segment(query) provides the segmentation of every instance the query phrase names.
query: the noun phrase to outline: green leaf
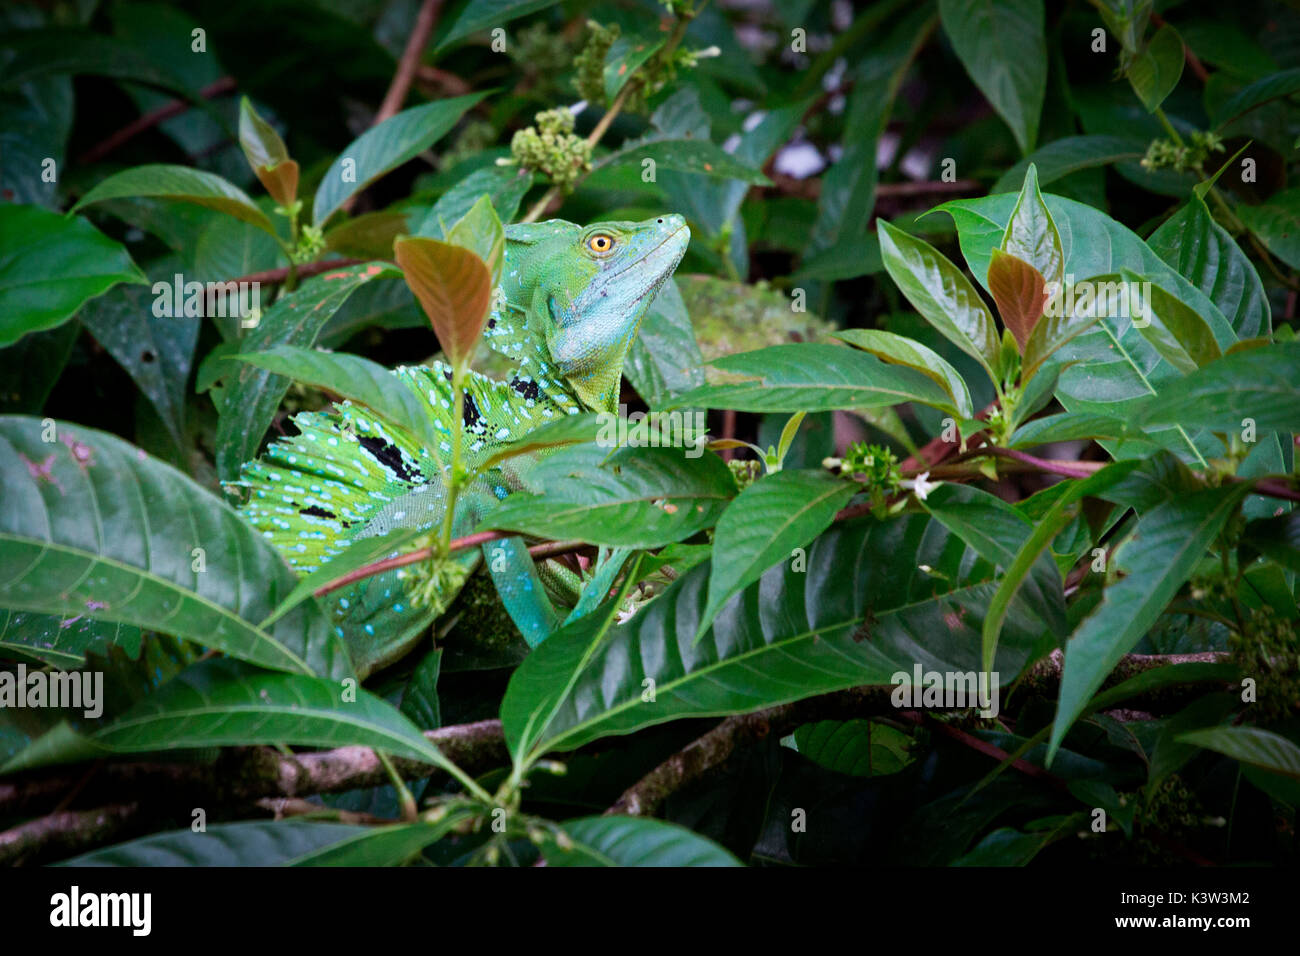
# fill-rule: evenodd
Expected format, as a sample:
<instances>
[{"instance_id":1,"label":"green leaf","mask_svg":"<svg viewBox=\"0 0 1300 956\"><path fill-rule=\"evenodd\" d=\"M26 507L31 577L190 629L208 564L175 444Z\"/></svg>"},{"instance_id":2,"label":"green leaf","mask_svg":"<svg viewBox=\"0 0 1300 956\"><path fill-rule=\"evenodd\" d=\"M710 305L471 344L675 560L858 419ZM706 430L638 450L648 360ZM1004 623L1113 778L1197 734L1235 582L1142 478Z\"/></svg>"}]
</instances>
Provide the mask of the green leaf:
<instances>
[{"instance_id":1,"label":"green leaf","mask_svg":"<svg viewBox=\"0 0 1300 956\"><path fill-rule=\"evenodd\" d=\"M211 747L285 744L331 748L353 745L366 747L444 767L448 766L446 759L405 716L381 698L345 682L298 675L261 672L235 661L214 659L191 666L124 713L94 731L59 741L58 747L44 748L40 740L0 768L1 773L84 758L89 753L142 753Z\"/></svg>"},{"instance_id":2,"label":"green leaf","mask_svg":"<svg viewBox=\"0 0 1300 956\"><path fill-rule=\"evenodd\" d=\"M443 194L429 211L415 231L416 235L443 239L443 226L459 221L482 196L489 197L501 222L511 222L515 216L521 200L533 183L535 175L512 166L491 165L474 171Z\"/></svg>"},{"instance_id":3,"label":"green leaf","mask_svg":"<svg viewBox=\"0 0 1300 956\"><path fill-rule=\"evenodd\" d=\"M739 160L713 143L705 140L685 139L658 139L648 142L627 146L593 163L593 169L600 169L633 166L640 170L645 159L653 160L656 168L696 174L718 179L737 180L755 185L772 185L767 177L758 169Z\"/></svg>"},{"instance_id":4,"label":"green leaf","mask_svg":"<svg viewBox=\"0 0 1300 956\"><path fill-rule=\"evenodd\" d=\"M604 83L606 102L611 104L621 89L641 66L661 49L666 41L666 37L645 38L632 35L621 35L610 45L604 65Z\"/></svg>"},{"instance_id":5,"label":"green leaf","mask_svg":"<svg viewBox=\"0 0 1300 956\"><path fill-rule=\"evenodd\" d=\"M1070 482L1048 511L1034 523L1032 532L1019 546L1012 560L1004 565L1005 573L990 603L982 632L983 658L986 670L994 659L1002 626L1011 603L1032 571L1042 574L1044 555L1049 553L1049 547L1069 518L1068 508L1085 497L1098 494L1129 475L1137 466L1136 461L1116 462L1087 478ZM1035 582L1035 587L1041 587L1041 582Z\"/></svg>"},{"instance_id":6,"label":"green leaf","mask_svg":"<svg viewBox=\"0 0 1300 956\"><path fill-rule=\"evenodd\" d=\"M572 844L566 848L552 839L541 846L548 865L565 867L580 866L681 867L734 867L742 865L733 855L707 838L676 824L643 817L601 816L568 821L562 827Z\"/></svg>"},{"instance_id":7,"label":"green leaf","mask_svg":"<svg viewBox=\"0 0 1300 956\"><path fill-rule=\"evenodd\" d=\"M374 278L397 276L396 270L388 263L370 263L345 268L310 279L294 292L280 297L242 341L241 348L245 353L264 352L279 344L304 347L311 346L327 322L357 288ZM290 379L250 365L245 365L235 374L229 375L220 400L216 442L217 472L223 482L238 478L241 465L255 457L264 435L290 385Z\"/></svg>"},{"instance_id":8,"label":"green leaf","mask_svg":"<svg viewBox=\"0 0 1300 956\"><path fill-rule=\"evenodd\" d=\"M464 4L458 17L444 30L440 30L436 40L435 53L440 53L474 33L504 25L510 21L547 8L555 4L559 0L476 0L472 3Z\"/></svg>"},{"instance_id":9,"label":"green leaf","mask_svg":"<svg viewBox=\"0 0 1300 956\"><path fill-rule=\"evenodd\" d=\"M127 169L106 178L85 194L73 208L73 213L92 203L121 198L154 197L182 201L213 209L255 226L272 235L277 235L275 228L268 218L241 189L218 175L187 167L163 164L148 164Z\"/></svg>"},{"instance_id":10,"label":"green leaf","mask_svg":"<svg viewBox=\"0 0 1300 956\"><path fill-rule=\"evenodd\" d=\"M475 252L450 243L423 237L409 237L396 241L393 252L406 281L428 317L440 344L451 365L463 369L472 357L482 335L490 310L493 286L490 268Z\"/></svg>"},{"instance_id":11,"label":"green leaf","mask_svg":"<svg viewBox=\"0 0 1300 956\"><path fill-rule=\"evenodd\" d=\"M801 549L829 526L838 510L846 505L858 489L854 484L822 471L782 471L758 480L742 491L722 514L714 534L714 558L707 602L695 635L697 641L722 607L734 595L760 578L767 569L790 558L795 549Z\"/></svg>"},{"instance_id":12,"label":"green leaf","mask_svg":"<svg viewBox=\"0 0 1300 956\"><path fill-rule=\"evenodd\" d=\"M1047 80L1047 54L1044 33L1044 6L1036 0L940 0L939 9L945 32L972 80L1011 129L1023 153L1029 153L1036 139Z\"/></svg>"},{"instance_id":13,"label":"green leaf","mask_svg":"<svg viewBox=\"0 0 1300 956\"><path fill-rule=\"evenodd\" d=\"M499 284L506 243L504 229L489 197L485 195L479 198L464 215L451 226L445 237L447 242L475 253L488 268L493 289Z\"/></svg>"},{"instance_id":14,"label":"green leaf","mask_svg":"<svg viewBox=\"0 0 1300 956\"><path fill-rule=\"evenodd\" d=\"M128 373L155 409L178 448L184 447L186 388L199 332L200 317L181 314L157 316L151 307L150 294L143 287L131 286L117 289L87 304L80 312L80 320L98 341ZM172 282L164 280L163 284L170 290Z\"/></svg>"},{"instance_id":15,"label":"green leaf","mask_svg":"<svg viewBox=\"0 0 1300 956\"><path fill-rule=\"evenodd\" d=\"M1262 728L1243 726L1220 726L1179 735L1178 741L1218 752L1247 764L1300 781L1300 746L1282 735Z\"/></svg>"},{"instance_id":16,"label":"green leaf","mask_svg":"<svg viewBox=\"0 0 1300 956\"><path fill-rule=\"evenodd\" d=\"M1240 203L1235 209L1247 227L1261 239L1271 252L1288 265L1295 269L1300 269L1300 188L1292 188L1275 194L1263 203L1255 206Z\"/></svg>"},{"instance_id":17,"label":"green leaf","mask_svg":"<svg viewBox=\"0 0 1300 956\"><path fill-rule=\"evenodd\" d=\"M442 726L440 702L438 688L443 650L437 647L427 653L420 661L403 691L400 710L422 730L432 730Z\"/></svg>"},{"instance_id":18,"label":"green leaf","mask_svg":"<svg viewBox=\"0 0 1300 956\"><path fill-rule=\"evenodd\" d=\"M326 172L319 185L313 204L313 223L319 227L352 196L380 177L424 151L453 128L464 112L488 94L481 92L470 95L440 100L402 111L364 133L345 148Z\"/></svg>"},{"instance_id":19,"label":"green leaf","mask_svg":"<svg viewBox=\"0 0 1300 956\"><path fill-rule=\"evenodd\" d=\"M1036 166L1030 164L1017 200L1007 224L1001 246L1002 251L1016 257L1036 269L1050 288L1060 287L1064 278L1064 255L1059 231L1040 192ZM989 288L992 292L992 278L990 274Z\"/></svg>"},{"instance_id":20,"label":"green leaf","mask_svg":"<svg viewBox=\"0 0 1300 956\"><path fill-rule=\"evenodd\" d=\"M385 420L424 442L425 449L436 458L442 437L436 428L428 404L385 367L357 355L328 352L278 343L263 351L231 355L229 361L239 361L317 388L325 389L353 403L365 406Z\"/></svg>"},{"instance_id":21,"label":"green leaf","mask_svg":"<svg viewBox=\"0 0 1300 956\"><path fill-rule=\"evenodd\" d=\"M1003 173L990 190L991 194L1015 191L1031 164L1037 167L1039 187L1044 186L1080 171L1121 162L1138 162L1145 156L1148 143L1145 139L1126 136L1098 135L1080 135L1060 138L1042 146Z\"/></svg>"},{"instance_id":22,"label":"green leaf","mask_svg":"<svg viewBox=\"0 0 1300 956\"><path fill-rule=\"evenodd\" d=\"M676 397L673 405L732 409L756 412L806 412L882 407L915 400L948 411L954 407L946 392L925 374L906 367L885 364L873 356L850 348L822 343L805 343L773 346L751 352L725 356L709 363L729 375L748 377L754 381L703 386Z\"/></svg>"},{"instance_id":23,"label":"green leaf","mask_svg":"<svg viewBox=\"0 0 1300 956\"><path fill-rule=\"evenodd\" d=\"M369 259L385 259L392 256L394 241L410 232L408 220L404 212L390 209L365 214L344 220L326 230L324 237L328 251L344 256Z\"/></svg>"},{"instance_id":24,"label":"green leaf","mask_svg":"<svg viewBox=\"0 0 1300 956\"><path fill-rule=\"evenodd\" d=\"M294 585L295 577L279 555L229 507L187 477L115 437L76 425L56 421L51 432L34 418L0 417L0 491L6 504L0 529L0 607L73 617L79 615L174 634L238 658L280 670L340 677L352 673L345 651L321 609L307 604L269 630L256 626ZM43 433L57 436L57 442L43 442Z\"/></svg>"},{"instance_id":25,"label":"green leaf","mask_svg":"<svg viewBox=\"0 0 1300 956\"><path fill-rule=\"evenodd\" d=\"M883 330L867 329L848 329L835 332L835 337L891 363L904 365L921 372L941 386L952 400L953 409L961 418L973 418L975 413L966 383L957 370L936 352L913 339Z\"/></svg>"},{"instance_id":26,"label":"green leaf","mask_svg":"<svg viewBox=\"0 0 1300 956\"><path fill-rule=\"evenodd\" d=\"M705 364L695 333L692 321L675 280L669 280L663 284L642 321L638 335L634 340L624 365L624 375L651 409L662 408L674 397L692 388L705 384L705 374L701 366Z\"/></svg>"},{"instance_id":27,"label":"green leaf","mask_svg":"<svg viewBox=\"0 0 1300 956\"><path fill-rule=\"evenodd\" d=\"M1213 113L1213 119L1220 130L1245 114L1275 99L1292 95L1300 91L1300 67L1273 72L1268 76L1246 86L1220 105Z\"/></svg>"},{"instance_id":28,"label":"green leaf","mask_svg":"<svg viewBox=\"0 0 1300 956\"><path fill-rule=\"evenodd\" d=\"M514 672L501 709L507 742L517 759L549 750L570 750L611 734L623 734L676 719L743 713L861 684L889 684L900 671L909 676L918 661L927 669L968 672L980 669L979 624L994 587L992 566L975 558L927 515L913 514L887 520L837 523L808 546L806 571L778 565L723 607L703 641L692 641L706 598L710 567L697 565L623 624L606 631L601 613L581 618L547 638ZM1019 605L1005 628L997 663L1002 680L1009 681L1041 646L1042 623Z\"/></svg>"},{"instance_id":29,"label":"green leaf","mask_svg":"<svg viewBox=\"0 0 1300 956\"><path fill-rule=\"evenodd\" d=\"M898 92L911 66L937 23L931 6L918 5L889 29L882 22L896 7L880 5L859 20L880 22L882 39L868 46L852 70L853 88L845 111L842 156L823 174L816 219L805 255L820 253L833 257L844 245L855 247L874 238L868 227L875 205L878 176L877 162L879 141L889 120ZM864 257L858 261L866 268L878 257ZM839 263L831 263L835 272L844 269Z\"/></svg>"},{"instance_id":30,"label":"green leaf","mask_svg":"<svg viewBox=\"0 0 1300 956\"><path fill-rule=\"evenodd\" d=\"M958 268L929 244L902 231L881 220L879 234L883 258L888 272L910 303L937 331L979 362L995 381L1001 342L993 318L977 291Z\"/></svg>"},{"instance_id":31,"label":"green leaf","mask_svg":"<svg viewBox=\"0 0 1300 956\"><path fill-rule=\"evenodd\" d=\"M1123 270L1122 275L1131 288L1140 288L1148 294L1140 300L1133 323L1148 341L1152 343L1164 359L1182 372L1189 372L1221 357L1222 353L1207 323L1192 308L1156 284L1148 284L1150 280L1129 270Z\"/></svg>"},{"instance_id":32,"label":"green leaf","mask_svg":"<svg viewBox=\"0 0 1300 956\"><path fill-rule=\"evenodd\" d=\"M802 725L794 732L793 739L798 753L833 772L859 777L883 776L896 773L916 759L909 752L913 740L907 734L884 723L861 719L825 720Z\"/></svg>"},{"instance_id":33,"label":"green leaf","mask_svg":"<svg viewBox=\"0 0 1300 956\"><path fill-rule=\"evenodd\" d=\"M177 93L196 104L202 102L199 92L189 88L182 79L158 65L155 58L119 37L113 37L64 27L6 31L6 50L10 53L0 70L0 86L13 86L25 80L53 74L98 75L156 86Z\"/></svg>"},{"instance_id":34,"label":"green leaf","mask_svg":"<svg viewBox=\"0 0 1300 956\"><path fill-rule=\"evenodd\" d=\"M225 867L326 865L379 866L400 864L443 836L463 815L452 814L435 824L419 823L374 827L299 819L254 821L211 825L202 833L187 829L160 833L84 854L55 865L79 867Z\"/></svg>"},{"instance_id":35,"label":"green leaf","mask_svg":"<svg viewBox=\"0 0 1300 956\"><path fill-rule=\"evenodd\" d=\"M543 449L596 441L607 426L599 413L579 413L543 423L515 441L497 448L479 465L480 471L486 470L503 461Z\"/></svg>"},{"instance_id":36,"label":"green leaf","mask_svg":"<svg viewBox=\"0 0 1300 956\"><path fill-rule=\"evenodd\" d=\"M1249 521L1242 532L1241 543L1293 572L1300 572L1300 511L1293 510L1285 514Z\"/></svg>"},{"instance_id":37,"label":"green leaf","mask_svg":"<svg viewBox=\"0 0 1300 956\"><path fill-rule=\"evenodd\" d=\"M1132 87L1148 113L1154 112L1175 88L1181 76L1184 63L1184 51L1182 39L1174 28L1166 22L1155 34L1146 47L1133 61L1128 68L1127 75Z\"/></svg>"},{"instance_id":38,"label":"green leaf","mask_svg":"<svg viewBox=\"0 0 1300 956\"><path fill-rule=\"evenodd\" d=\"M0 202L0 347L11 345L28 333L54 328L69 320L83 304L120 283L145 283L145 276L120 244L107 238L83 218L63 216L40 207Z\"/></svg>"},{"instance_id":39,"label":"green leaf","mask_svg":"<svg viewBox=\"0 0 1300 956\"><path fill-rule=\"evenodd\" d=\"M1004 571L1004 580L1010 576L1027 545L1033 541L1035 526L1012 506L993 495L971 486L945 482L930 493L922 504L942 524L969 545L981 556ZM1022 578L1028 576L1028 584L1024 589L1025 605L1041 619L1043 625L1053 633L1060 633L1066 630L1062 577L1049 557L1036 552L1028 561L1030 567L1018 572ZM981 657L982 669L991 670L995 658L996 642L989 642L986 637ZM1007 606L1005 602L999 609L1004 615Z\"/></svg>"},{"instance_id":40,"label":"green leaf","mask_svg":"<svg viewBox=\"0 0 1300 956\"><path fill-rule=\"evenodd\" d=\"M299 165L291 159L279 134L256 112L247 96L241 99L239 126L239 141L245 156L257 177L277 203L287 208L296 200L299 176Z\"/></svg>"},{"instance_id":41,"label":"green leaf","mask_svg":"<svg viewBox=\"0 0 1300 956\"><path fill-rule=\"evenodd\" d=\"M1194 196L1181 209L1150 236L1147 243L1160 257L1212 300L1231 324L1237 336L1242 339L1268 334L1272 326L1269 303L1257 270L1226 231L1214 221L1204 201Z\"/></svg>"},{"instance_id":42,"label":"green leaf","mask_svg":"<svg viewBox=\"0 0 1300 956\"><path fill-rule=\"evenodd\" d=\"M110 645L119 645L131 656L138 656L141 647L142 633L138 627L79 616L68 618L52 615L3 610L0 614L0 653L17 658L29 657L61 670L77 669L85 665L87 652L105 656Z\"/></svg>"},{"instance_id":43,"label":"green leaf","mask_svg":"<svg viewBox=\"0 0 1300 956\"><path fill-rule=\"evenodd\" d=\"M735 481L725 463L712 453L691 459L683 453L689 449L661 447L627 447L610 456L607 447L581 445L556 453L535 466L528 474L529 486L540 489L540 494L514 493L488 513L478 530L500 529L524 532L556 539L574 538L609 547L653 548L681 540L703 528L712 526L736 491Z\"/></svg>"},{"instance_id":44,"label":"green leaf","mask_svg":"<svg viewBox=\"0 0 1300 956\"><path fill-rule=\"evenodd\" d=\"M1112 669L1151 627L1203 557L1249 490L1249 485L1242 484L1221 488L1212 488L1175 497L1140 515L1136 536L1122 543L1111 559L1124 576L1106 588L1099 606L1082 622L1066 645L1060 697L1049 746L1049 763L1069 729Z\"/></svg>"},{"instance_id":45,"label":"green leaf","mask_svg":"<svg viewBox=\"0 0 1300 956\"><path fill-rule=\"evenodd\" d=\"M1162 387L1160 393L1134 409L1132 423L1141 426L1176 422L1191 426L1235 432L1243 427L1243 419L1251 418L1259 432L1278 431L1290 434L1300 422L1300 381L1295 374L1300 358L1300 342L1288 342L1232 353Z\"/></svg>"}]
</instances>

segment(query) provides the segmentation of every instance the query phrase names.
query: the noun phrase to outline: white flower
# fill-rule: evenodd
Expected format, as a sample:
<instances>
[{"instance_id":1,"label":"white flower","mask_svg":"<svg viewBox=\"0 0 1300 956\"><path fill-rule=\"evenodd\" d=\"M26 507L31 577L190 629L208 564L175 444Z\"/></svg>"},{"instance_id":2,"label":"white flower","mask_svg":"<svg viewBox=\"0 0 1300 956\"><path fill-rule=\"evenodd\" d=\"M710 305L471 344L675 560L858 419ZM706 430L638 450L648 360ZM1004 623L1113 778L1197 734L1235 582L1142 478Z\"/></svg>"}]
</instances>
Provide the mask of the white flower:
<instances>
[{"instance_id":1,"label":"white flower","mask_svg":"<svg viewBox=\"0 0 1300 956\"><path fill-rule=\"evenodd\" d=\"M931 482L928 480L929 476L929 471L916 475L916 479L905 480L901 483L903 487L912 490L916 497L920 501L924 501L930 492L935 488L939 486L940 482Z\"/></svg>"}]
</instances>

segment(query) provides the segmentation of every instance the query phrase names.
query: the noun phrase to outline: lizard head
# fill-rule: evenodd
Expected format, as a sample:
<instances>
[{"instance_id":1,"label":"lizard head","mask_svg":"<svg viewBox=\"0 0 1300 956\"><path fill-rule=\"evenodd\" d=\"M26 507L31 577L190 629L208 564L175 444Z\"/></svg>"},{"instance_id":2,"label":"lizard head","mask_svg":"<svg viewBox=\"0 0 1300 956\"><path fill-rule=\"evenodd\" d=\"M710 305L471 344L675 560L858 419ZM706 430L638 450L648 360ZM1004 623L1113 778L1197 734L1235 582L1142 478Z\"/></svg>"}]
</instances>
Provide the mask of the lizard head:
<instances>
[{"instance_id":1,"label":"lizard head","mask_svg":"<svg viewBox=\"0 0 1300 956\"><path fill-rule=\"evenodd\" d=\"M531 299L535 310L543 317L545 343L553 365L585 405L592 410L615 410L623 364L645 313L664 281L672 274L688 246L690 233L681 215L666 215L641 222L601 222L584 227L558 222L538 224L551 229L543 259L549 264L536 272Z\"/></svg>"}]
</instances>

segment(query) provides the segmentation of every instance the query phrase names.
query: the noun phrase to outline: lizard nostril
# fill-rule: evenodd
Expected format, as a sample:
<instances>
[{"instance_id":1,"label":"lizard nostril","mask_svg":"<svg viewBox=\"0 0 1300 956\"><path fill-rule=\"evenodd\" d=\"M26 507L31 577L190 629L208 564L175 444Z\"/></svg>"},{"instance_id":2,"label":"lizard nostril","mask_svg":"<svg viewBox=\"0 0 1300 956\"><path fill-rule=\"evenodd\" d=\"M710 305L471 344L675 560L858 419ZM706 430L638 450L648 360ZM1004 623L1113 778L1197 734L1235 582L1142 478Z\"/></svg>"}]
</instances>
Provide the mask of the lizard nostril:
<instances>
[{"instance_id":1,"label":"lizard nostril","mask_svg":"<svg viewBox=\"0 0 1300 956\"><path fill-rule=\"evenodd\" d=\"M656 221L660 224L661 224L665 221L661 218L660 218Z\"/></svg>"}]
</instances>

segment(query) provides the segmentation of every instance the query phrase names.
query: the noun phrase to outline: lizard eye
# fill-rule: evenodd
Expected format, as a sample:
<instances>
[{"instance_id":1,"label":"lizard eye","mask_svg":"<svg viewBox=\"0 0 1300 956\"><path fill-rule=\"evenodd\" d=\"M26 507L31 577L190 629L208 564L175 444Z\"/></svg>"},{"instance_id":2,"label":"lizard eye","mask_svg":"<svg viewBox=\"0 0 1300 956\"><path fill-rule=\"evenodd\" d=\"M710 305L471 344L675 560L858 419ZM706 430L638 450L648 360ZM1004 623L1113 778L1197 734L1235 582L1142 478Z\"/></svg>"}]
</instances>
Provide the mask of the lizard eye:
<instances>
[{"instance_id":1,"label":"lizard eye","mask_svg":"<svg viewBox=\"0 0 1300 956\"><path fill-rule=\"evenodd\" d=\"M603 255L608 253L614 248L614 239L609 234L599 233L592 236L588 239L586 244L589 250L598 255Z\"/></svg>"}]
</instances>

